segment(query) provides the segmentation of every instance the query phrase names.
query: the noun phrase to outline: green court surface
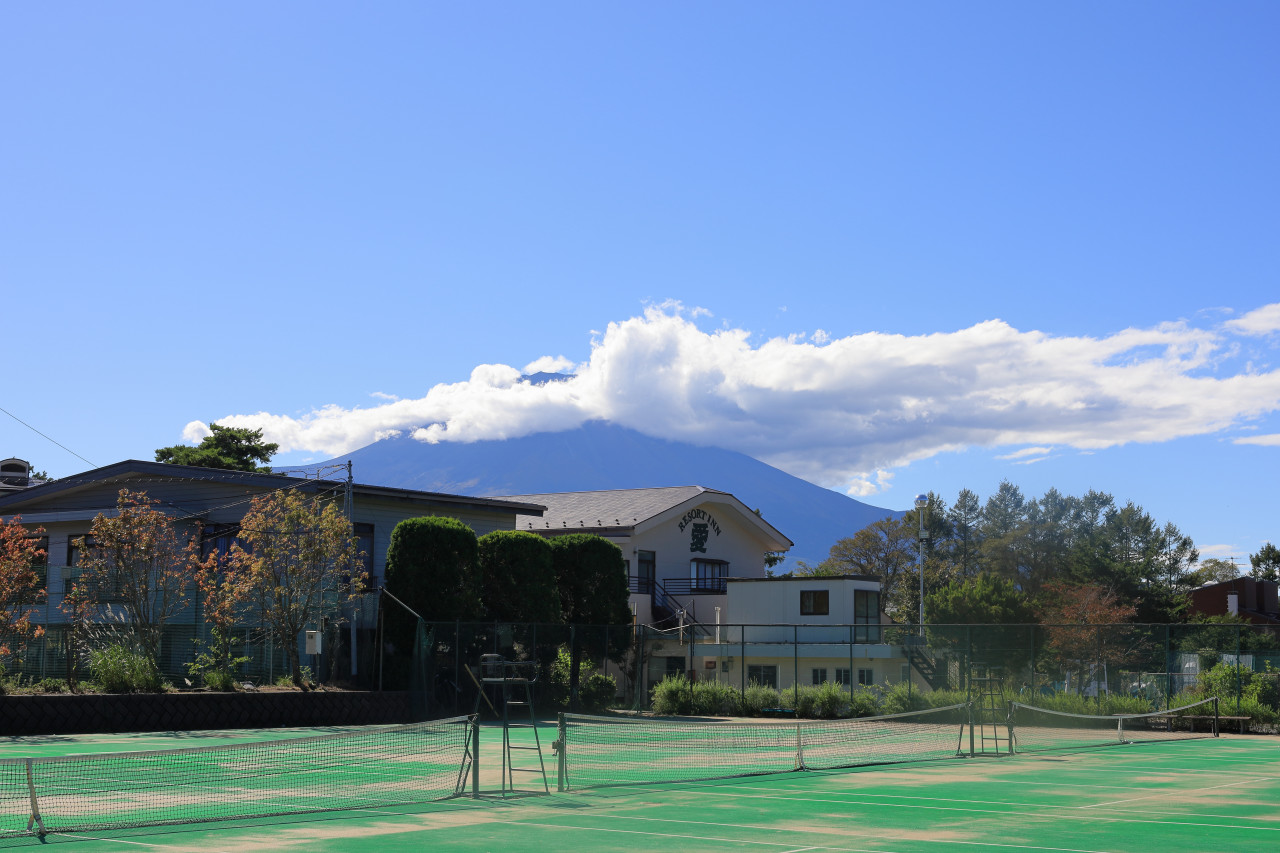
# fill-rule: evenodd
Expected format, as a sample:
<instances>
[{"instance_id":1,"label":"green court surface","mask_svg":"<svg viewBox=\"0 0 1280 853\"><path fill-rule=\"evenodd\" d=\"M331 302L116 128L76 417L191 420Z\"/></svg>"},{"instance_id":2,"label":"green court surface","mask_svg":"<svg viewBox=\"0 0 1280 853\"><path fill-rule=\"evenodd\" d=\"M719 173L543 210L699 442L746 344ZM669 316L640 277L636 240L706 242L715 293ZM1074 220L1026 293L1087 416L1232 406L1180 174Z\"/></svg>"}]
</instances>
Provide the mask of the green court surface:
<instances>
[{"instance_id":1,"label":"green court surface","mask_svg":"<svg viewBox=\"0 0 1280 853\"><path fill-rule=\"evenodd\" d=\"M721 851L863 851L883 853L926 851L1158 851L1271 851L1280 849L1280 738L1240 736L1097 748L1068 753L972 758L840 770L793 772L713 781L609 787L555 794L554 725L539 729L552 794L501 796L501 728L489 725L481 731L481 795L391 808L360 809L271 819L146 828L106 833L71 833L0 841L6 849L65 844L68 851L342 851L352 853L399 853L403 851ZM323 730L11 739L0 743L3 757L156 749L332 732ZM517 787L541 791L540 776L521 774ZM538 759L529 751L522 764Z\"/></svg>"}]
</instances>

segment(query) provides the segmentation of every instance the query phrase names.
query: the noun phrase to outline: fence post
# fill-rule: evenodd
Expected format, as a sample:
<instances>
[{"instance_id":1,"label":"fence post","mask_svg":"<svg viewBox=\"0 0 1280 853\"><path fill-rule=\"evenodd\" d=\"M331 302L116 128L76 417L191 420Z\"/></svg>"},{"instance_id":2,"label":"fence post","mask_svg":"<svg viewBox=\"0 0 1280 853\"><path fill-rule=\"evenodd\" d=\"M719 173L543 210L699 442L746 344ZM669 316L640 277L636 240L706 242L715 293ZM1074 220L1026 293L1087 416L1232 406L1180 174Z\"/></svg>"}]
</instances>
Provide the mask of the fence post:
<instances>
[{"instance_id":1,"label":"fence post","mask_svg":"<svg viewBox=\"0 0 1280 853\"><path fill-rule=\"evenodd\" d=\"M798 707L799 703L798 698L799 683L798 676L798 626L793 625L793 705L798 713Z\"/></svg>"},{"instance_id":2,"label":"fence post","mask_svg":"<svg viewBox=\"0 0 1280 853\"><path fill-rule=\"evenodd\" d=\"M1171 638L1172 628L1170 624L1166 624L1165 653L1165 710L1169 710L1171 706L1172 684Z\"/></svg>"},{"instance_id":3,"label":"fence post","mask_svg":"<svg viewBox=\"0 0 1280 853\"><path fill-rule=\"evenodd\" d=\"M849 634L849 664L848 677L846 683L851 699L853 692L853 679L855 674L854 663L854 652L855 632L854 625L848 626Z\"/></svg>"},{"instance_id":4,"label":"fence post","mask_svg":"<svg viewBox=\"0 0 1280 853\"><path fill-rule=\"evenodd\" d=\"M1235 714L1240 715L1240 709L1242 689L1241 642L1241 627L1238 623L1235 628L1236 680L1236 707Z\"/></svg>"}]
</instances>

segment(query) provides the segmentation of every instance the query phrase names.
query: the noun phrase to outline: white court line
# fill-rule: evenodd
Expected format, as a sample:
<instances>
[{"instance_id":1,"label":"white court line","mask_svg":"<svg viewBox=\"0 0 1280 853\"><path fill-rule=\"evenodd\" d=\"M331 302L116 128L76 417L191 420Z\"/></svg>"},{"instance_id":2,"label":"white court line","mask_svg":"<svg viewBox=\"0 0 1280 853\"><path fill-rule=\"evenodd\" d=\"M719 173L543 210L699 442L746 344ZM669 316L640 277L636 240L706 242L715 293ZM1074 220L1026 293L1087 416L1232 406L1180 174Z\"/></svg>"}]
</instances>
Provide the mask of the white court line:
<instances>
[{"instance_id":1,"label":"white court line","mask_svg":"<svg viewBox=\"0 0 1280 853\"><path fill-rule=\"evenodd\" d=\"M1246 779L1230 783L1191 790L1163 791L1149 796L1074 807L1078 809L1089 809L1162 798L1171 793L1190 794L1197 794L1201 792L1246 785L1252 785L1263 780L1253 779Z\"/></svg>"},{"instance_id":2,"label":"white court line","mask_svg":"<svg viewBox=\"0 0 1280 853\"><path fill-rule=\"evenodd\" d=\"M785 797L769 795L752 796L736 794L719 794L714 791L703 791L704 794L729 798L752 799L774 799L778 800L846 805L860 805L923 810L992 814L1007 817L1011 816L1046 819L1056 817L1060 820L1061 814L1054 816L1031 812L1023 813L1011 812L1007 810L962 808L942 806L930 806L876 802L861 802L854 800L832 800L817 798L795 797ZM1164 826L1179 826L1211 828L1280 833L1280 827L1263 827L1181 821L1167 821L1147 820L1123 817L1113 817L1094 814L1087 819L1100 822L1146 824ZM1038 808L1024 804L1007 804L1027 808Z\"/></svg>"},{"instance_id":3,"label":"white court line","mask_svg":"<svg viewBox=\"0 0 1280 853\"><path fill-rule=\"evenodd\" d=\"M1271 819L1264 817L1254 817L1227 815L1214 813L1178 812L1144 809L1138 813L1146 815L1161 815L1179 818L1195 817L1228 820L1266 821ZM946 798L946 802L980 805L1004 805L1030 809L1043 809L1051 812L1065 808L1057 804L1044 804L1013 801L992 801ZM941 798L891 794L879 794L867 792L825 792L824 796L844 796L877 797L889 800L923 800L937 803ZM1108 807L1115 803L1104 803L1085 806L1068 807L1075 810ZM808 789L784 787L769 789L775 791L788 791L800 793L806 793ZM1120 803L1159 798L1160 794L1154 796L1114 802ZM1182 789L1169 789L1162 793L1183 793ZM741 787L747 790L761 790L757 788L742 786L721 786L725 787ZM1231 784L1252 784L1253 779ZM1117 809L1118 814L1128 814L1126 810ZM1203 788L1195 790L1212 790L1212 788ZM893 803L882 803L886 806ZM870 803L876 805L881 803Z\"/></svg>"},{"instance_id":4,"label":"white court line","mask_svg":"<svg viewBox=\"0 0 1280 853\"><path fill-rule=\"evenodd\" d=\"M999 800L994 801L951 798L945 798L945 802L978 805L1005 805L1029 809L1060 810L1064 808L1079 810L1109 807L1119 804L1155 799L1174 793L1194 793L1222 788L1253 784L1263 780L1248 779L1223 785L1191 790L1175 789L1140 788L1135 790L1156 791L1151 796L1080 806L1065 807L1055 803L1033 803ZM943 798L895 794L885 794L862 791L851 792L829 791L824 796L880 798L886 800L922 800L936 803ZM1210 813L1156 811L1144 810L1142 814L1153 814L1174 817L1189 817L1214 818L1226 820L1267 820L1262 817L1241 817ZM766 790L802 793L808 793L808 789L801 787L774 787ZM759 786L716 786L720 788L733 788L751 791L761 791ZM1087 784L1068 787L1091 788ZM1108 788L1112 786L1098 786Z\"/></svg>"},{"instance_id":5,"label":"white court line","mask_svg":"<svg viewBox=\"0 0 1280 853\"><path fill-rule=\"evenodd\" d=\"M961 845L1008 849L1046 851L1050 853L1109 853L1105 851L1001 843L997 842L908 838L897 836L876 835L870 837L887 842L907 842L915 844ZM608 828L588 827L521 821L499 821L503 824L567 830L591 831L646 835L665 838L681 838L694 840L727 841L736 844L751 844L769 846L786 846L773 842L752 841L686 834L672 834ZM684 824L789 833L829 834L833 830L823 830L790 828L784 829L746 824L731 824L684 820L611 815L603 816L612 821L623 819ZM881 848L810 846L799 850L825 850L843 853L890 853Z\"/></svg>"},{"instance_id":6,"label":"white court line","mask_svg":"<svg viewBox=\"0 0 1280 853\"><path fill-rule=\"evenodd\" d=\"M159 844L135 841L125 839L107 838L74 833L65 833L57 832L48 834L80 841L86 841L90 840L114 844L121 844L139 846L160 850L175 850L192 849L163 844ZM202 853L228 853L228 851L202 851Z\"/></svg>"}]
</instances>

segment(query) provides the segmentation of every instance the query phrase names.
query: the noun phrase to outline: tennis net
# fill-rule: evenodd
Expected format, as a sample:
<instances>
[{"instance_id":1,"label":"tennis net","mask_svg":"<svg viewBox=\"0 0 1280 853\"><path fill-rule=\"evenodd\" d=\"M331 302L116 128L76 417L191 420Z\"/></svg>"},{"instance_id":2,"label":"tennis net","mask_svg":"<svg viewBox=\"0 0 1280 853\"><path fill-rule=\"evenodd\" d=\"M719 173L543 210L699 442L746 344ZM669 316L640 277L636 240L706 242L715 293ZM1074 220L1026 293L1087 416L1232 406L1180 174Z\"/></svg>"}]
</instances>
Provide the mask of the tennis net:
<instances>
[{"instance_id":1,"label":"tennis net","mask_svg":"<svg viewBox=\"0 0 1280 853\"><path fill-rule=\"evenodd\" d=\"M319 736L185 749L0 760L0 838L36 832L79 832L392 806L448 798L462 792L473 757L471 753L473 718L463 716L417 724Z\"/></svg>"},{"instance_id":2,"label":"tennis net","mask_svg":"<svg viewBox=\"0 0 1280 853\"><path fill-rule=\"evenodd\" d=\"M1010 702L1009 721L1013 734L1015 751L1020 753L1134 743L1213 737L1217 734L1217 699L1214 697L1174 709L1140 714L1100 716L1068 713L1042 709L1016 702ZM1214 722L1211 726L1203 726L1199 732L1194 730L1193 718ZM1178 722L1185 721L1185 727Z\"/></svg>"},{"instance_id":3,"label":"tennis net","mask_svg":"<svg viewBox=\"0 0 1280 853\"><path fill-rule=\"evenodd\" d=\"M820 769L954 758L962 754L963 734L969 722L969 705L959 705L902 714L828 721L766 722L698 722L605 717L562 714L557 743L560 791L614 785L691 781L812 769Z\"/></svg>"}]
</instances>

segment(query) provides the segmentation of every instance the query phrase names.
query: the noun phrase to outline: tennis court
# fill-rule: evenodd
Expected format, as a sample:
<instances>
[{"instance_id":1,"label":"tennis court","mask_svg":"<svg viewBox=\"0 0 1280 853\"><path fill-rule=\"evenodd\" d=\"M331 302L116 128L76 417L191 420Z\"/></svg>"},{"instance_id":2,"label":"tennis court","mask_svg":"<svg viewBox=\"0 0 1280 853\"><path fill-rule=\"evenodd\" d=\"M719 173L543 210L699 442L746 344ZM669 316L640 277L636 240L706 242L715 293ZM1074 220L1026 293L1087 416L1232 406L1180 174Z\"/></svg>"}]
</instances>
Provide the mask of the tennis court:
<instances>
[{"instance_id":1,"label":"tennis court","mask_svg":"<svg viewBox=\"0 0 1280 853\"><path fill-rule=\"evenodd\" d=\"M552 795L501 797L501 726L480 727L480 799L468 796L292 816L157 827L50 833L42 843L70 845L67 850L240 851L290 850L398 853L411 850L504 851L594 850L765 851L869 851L903 853L952 850L1149 851L1271 851L1280 846L1280 739L1239 735L1005 756L980 756L855 768L781 773L707 781L685 781L576 789L556 794L556 762L549 745L559 734L554 723L540 729ZM360 737L372 730L325 730L12 739L3 745L5 757L171 748L175 745L240 743L268 735L275 739ZM353 781L330 768L312 771L318 798ZM665 762L679 761L680 750L654 741L650 753ZM404 771L393 754L383 775L392 789ZM19 848L42 844L31 836L0 840L1 846ZM618 762L633 761L642 745L632 742L618 749ZM530 774L520 787L541 789L540 777ZM362 797L377 784L359 778Z\"/></svg>"}]
</instances>

